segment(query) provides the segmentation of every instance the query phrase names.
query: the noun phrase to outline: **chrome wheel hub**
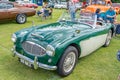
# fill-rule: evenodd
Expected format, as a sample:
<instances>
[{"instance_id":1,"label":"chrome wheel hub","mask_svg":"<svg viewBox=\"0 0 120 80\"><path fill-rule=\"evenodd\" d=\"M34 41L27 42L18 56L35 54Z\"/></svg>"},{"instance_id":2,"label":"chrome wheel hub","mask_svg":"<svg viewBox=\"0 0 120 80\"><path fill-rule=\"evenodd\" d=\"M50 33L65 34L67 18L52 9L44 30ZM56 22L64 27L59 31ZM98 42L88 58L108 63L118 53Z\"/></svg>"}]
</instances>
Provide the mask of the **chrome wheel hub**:
<instances>
[{"instance_id":1,"label":"chrome wheel hub","mask_svg":"<svg viewBox=\"0 0 120 80\"><path fill-rule=\"evenodd\" d=\"M69 52L71 53L67 53L69 54L67 55L63 64L63 68L65 72L70 72L73 68L75 64L76 56L74 52Z\"/></svg>"},{"instance_id":2,"label":"chrome wheel hub","mask_svg":"<svg viewBox=\"0 0 120 80\"><path fill-rule=\"evenodd\" d=\"M21 23L25 21L25 17L23 16L24 15L20 16L19 20Z\"/></svg>"}]
</instances>

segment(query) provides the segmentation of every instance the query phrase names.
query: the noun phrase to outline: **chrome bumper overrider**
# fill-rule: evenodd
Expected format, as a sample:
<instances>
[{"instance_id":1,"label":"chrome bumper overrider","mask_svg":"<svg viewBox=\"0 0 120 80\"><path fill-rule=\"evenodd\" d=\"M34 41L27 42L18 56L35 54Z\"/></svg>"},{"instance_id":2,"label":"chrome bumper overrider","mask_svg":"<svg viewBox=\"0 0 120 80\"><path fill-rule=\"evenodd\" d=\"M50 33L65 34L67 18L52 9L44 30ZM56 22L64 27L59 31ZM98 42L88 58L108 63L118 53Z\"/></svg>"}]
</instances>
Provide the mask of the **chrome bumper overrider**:
<instances>
[{"instance_id":1,"label":"chrome bumper overrider","mask_svg":"<svg viewBox=\"0 0 120 80\"><path fill-rule=\"evenodd\" d=\"M13 48L12 51L14 55L15 56L19 57L19 58L24 60L28 62L32 65L33 65L34 69L37 69L38 67L49 70L56 70L57 68L57 66L51 66L44 64L40 63L37 61L37 57L36 56L34 60L33 60L23 55L22 55L14 50Z\"/></svg>"}]
</instances>

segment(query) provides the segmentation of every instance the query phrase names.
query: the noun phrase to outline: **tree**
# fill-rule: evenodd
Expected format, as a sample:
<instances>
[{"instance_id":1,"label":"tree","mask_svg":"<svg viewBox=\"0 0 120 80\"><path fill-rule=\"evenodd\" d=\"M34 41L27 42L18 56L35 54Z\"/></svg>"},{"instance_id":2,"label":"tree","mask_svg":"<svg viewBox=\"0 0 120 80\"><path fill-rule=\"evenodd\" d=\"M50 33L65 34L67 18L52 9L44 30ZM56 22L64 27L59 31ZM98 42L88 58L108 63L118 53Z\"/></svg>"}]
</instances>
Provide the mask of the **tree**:
<instances>
[{"instance_id":1,"label":"tree","mask_svg":"<svg viewBox=\"0 0 120 80\"><path fill-rule=\"evenodd\" d=\"M111 0L111 1L116 3L120 3L120 0Z\"/></svg>"},{"instance_id":2,"label":"tree","mask_svg":"<svg viewBox=\"0 0 120 80\"><path fill-rule=\"evenodd\" d=\"M8 0L11 1L16 1L14 0Z\"/></svg>"}]
</instances>

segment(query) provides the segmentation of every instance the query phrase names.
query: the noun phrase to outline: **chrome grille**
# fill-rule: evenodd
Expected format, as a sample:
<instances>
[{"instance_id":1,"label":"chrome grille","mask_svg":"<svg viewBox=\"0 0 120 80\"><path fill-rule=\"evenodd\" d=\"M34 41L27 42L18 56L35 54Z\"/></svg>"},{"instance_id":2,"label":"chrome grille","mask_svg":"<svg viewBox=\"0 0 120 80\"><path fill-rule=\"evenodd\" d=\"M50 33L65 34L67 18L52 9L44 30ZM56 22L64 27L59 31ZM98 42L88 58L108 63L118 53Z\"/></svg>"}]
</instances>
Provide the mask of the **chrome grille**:
<instances>
[{"instance_id":1,"label":"chrome grille","mask_svg":"<svg viewBox=\"0 0 120 80\"><path fill-rule=\"evenodd\" d=\"M40 56L44 55L46 52L46 50L41 46L35 43L28 41L25 42L24 43L23 41L22 46L25 51L35 55Z\"/></svg>"}]
</instances>

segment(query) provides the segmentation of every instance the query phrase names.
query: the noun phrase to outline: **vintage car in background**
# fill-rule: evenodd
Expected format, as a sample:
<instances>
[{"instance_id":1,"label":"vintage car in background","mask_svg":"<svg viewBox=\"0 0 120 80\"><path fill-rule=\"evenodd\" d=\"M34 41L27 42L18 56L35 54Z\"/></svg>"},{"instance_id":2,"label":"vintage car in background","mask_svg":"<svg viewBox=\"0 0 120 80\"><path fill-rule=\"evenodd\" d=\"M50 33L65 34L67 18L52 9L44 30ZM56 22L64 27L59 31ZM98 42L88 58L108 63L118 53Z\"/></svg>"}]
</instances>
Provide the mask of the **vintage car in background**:
<instances>
[{"instance_id":1,"label":"vintage car in background","mask_svg":"<svg viewBox=\"0 0 120 80\"><path fill-rule=\"evenodd\" d=\"M49 2L48 1L47 8L54 8L55 2L51 2L53 1Z\"/></svg>"},{"instance_id":2,"label":"vintage car in background","mask_svg":"<svg viewBox=\"0 0 120 80\"><path fill-rule=\"evenodd\" d=\"M112 3L112 6L115 7L119 7L120 9L120 3Z\"/></svg>"},{"instance_id":3,"label":"vintage car in background","mask_svg":"<svg viewBox=\"0 0 120 80\"><path fill-rule=\"evenodd\" d=\"M81 18L76 19L76 21L72 22L69 17L66 20L64 16L60 18L59 22L43 25L33 26L30 28L23 29L14 33L11 38L14 44L13 51L14 56L17 56L19 59L19 61L27 65L28 66L33 67L36 69L39 67L44 69L51 70L57 70L58 74L61 76L66 76L72 73L73 70L77 62L78 58L88 55L94 51L102 46L108 46L110 43L112 36L114 32L114 26L110 23L106 23L99 21L97 21L97 17L96 16L89 13L85 13L87 14L81 14ZM67 16L69 15L68 13Z\"/></svg>"},{"instance_id":4,"label":"vintage car in background","mask_svg":"<svg viewBox=\"0 0 120 80\"><path fill-rule=\"evenodd\" d=\"M114 10L117 10L120 15L120 3L112 3L112 6L117 9Z\"/></svg>"},{"instance_id":5,"label":"vintage car in background","mask_svg":"<svg viewBox=\"0 0 120 80\"><path fill-rule=\"evenodd\" d=\"M59 2L54 4L54 8L62 9L62 8L66 9L67 7L67 2ZM80 2L76 2L75 5L77 9L81 9L81 7L82 7Z\"/></svg>"},{"instance_id":6,"label":"vintage car in background","mask_svg":"<svg viewBox=\"0 0 120 80\"><path fill-rule=\"evenodd\" d=\"M8 2L0 1L0 21L12 20L16 20L17 23L22 24L26 22L28 16L34 16L36 12L36 10L34 9L21 6L19 4L12 2Z\"/></svg>"},{"instance_id":7,"label":"vintage car in background","mask_svg":"<svg viewBox=\"0 0 120 80\"><path fill-rule=\"evenodd\" d=\"M112 3L111 0L97 0L93 1L95 0L90 0L90 4L85 8L81 10L85 12L87 11L91 11L89 12L95 13L98 8L101 9L102 12L106 12L110 7L111 5L112 7ZM119 14L120 9L118 8L120 7L114 7L113 5L115 12L116 10L116 14ZM95 1L96 1L96 2L95 3Z\"/></svg>"},{"instance_id":8,"label":"vintage car in background","mask_svg":"<svg viewBox=\"0 0 120 80\"><path fill-rule=\"evenodd\" d=\"M32 3L29 1L16 1L17 3L25 7L34 8L38 8L38 5L34 3Z\"/></svg>"},{"instance_id":9,"label":"vintage car in background","mask_svg":"<svg viewBox=\"0 0 120 80\"><path fill-rule=\"evenodd\" d=\"M64 8L65 10L67 7L67 3L65 2L57 2L59 3L55 3L54 8L60 9Z\"/></svg>"},{"instance_id":10,"label":"vintage car in background","mask_svg":"<svg viewBox=\"0 0 120 80\"><path fill-rule=\"evenodd\" d=\"M77 9L81 9L82 7L82 3L78 2L76 3L75 4L75 5Z\"/></svg>"}]
</instances>

